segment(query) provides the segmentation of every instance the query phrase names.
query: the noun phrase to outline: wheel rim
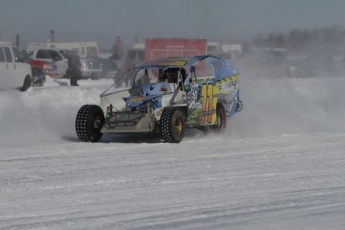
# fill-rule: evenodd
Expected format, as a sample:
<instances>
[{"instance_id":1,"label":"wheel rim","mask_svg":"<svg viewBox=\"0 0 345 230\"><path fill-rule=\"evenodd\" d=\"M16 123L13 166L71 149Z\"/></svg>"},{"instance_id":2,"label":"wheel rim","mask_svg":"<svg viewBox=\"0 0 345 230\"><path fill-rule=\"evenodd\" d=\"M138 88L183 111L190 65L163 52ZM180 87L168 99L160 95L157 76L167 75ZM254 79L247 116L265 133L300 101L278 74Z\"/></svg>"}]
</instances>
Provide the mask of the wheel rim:
<instances>
[{"instance_id":1,"label":"wheel rim","mask_svg":"<svg viewBox=\"0 0 345 230\"><path fill-rule=\"evenodd\" d=\"M100 115L95 115L95 117L94 115L92 119L93 121L93 130L98 130L100 129L101 117Z\"/></svg>"},{"instance_id":2,"label":"wheel rim","mask_svg":"<svg viewBox=\"0 0 345 230\"><path fill-rule=\"evenodd\" d=\"M177 117L175 121L175 126L174 124L175 130L175 131L177 134L181 134L183 129L183 124L182 119L181 117Z\"/></svg>"}]
</instances>

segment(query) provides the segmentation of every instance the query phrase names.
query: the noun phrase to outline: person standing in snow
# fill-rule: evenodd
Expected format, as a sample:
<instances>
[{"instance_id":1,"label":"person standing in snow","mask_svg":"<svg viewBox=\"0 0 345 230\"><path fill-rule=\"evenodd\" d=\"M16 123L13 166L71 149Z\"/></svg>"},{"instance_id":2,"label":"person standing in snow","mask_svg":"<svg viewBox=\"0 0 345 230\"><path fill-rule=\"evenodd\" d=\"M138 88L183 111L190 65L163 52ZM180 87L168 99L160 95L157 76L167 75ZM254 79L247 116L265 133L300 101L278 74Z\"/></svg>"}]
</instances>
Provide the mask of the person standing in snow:
<instances>
[{"instance_id":1,"label":"person standing in snow","mask_svg":"<svg viewBox=\"0 0 345 230\"><path fill-rule=\"evenodd\" d=\"M118 36L116 40L113 45L113 49L116 59L119 60L123 59L125 50L125 46L123 42L119 36Z\"/></svg>"},{"instance_id":2,"label":"person standing in snow","mask_svg":"<svg viewBox=\"0 0 345 230\"><path fill-rule=\"evenodd\" d=\"M80 59L78 55L74 53L72 53L68 58L68 65L70 76L70 85L73 86L79 86L77 83L77 81L80 77L81 79L81 69L80 71L81 64Z\"/></svg>"}]
</instances>

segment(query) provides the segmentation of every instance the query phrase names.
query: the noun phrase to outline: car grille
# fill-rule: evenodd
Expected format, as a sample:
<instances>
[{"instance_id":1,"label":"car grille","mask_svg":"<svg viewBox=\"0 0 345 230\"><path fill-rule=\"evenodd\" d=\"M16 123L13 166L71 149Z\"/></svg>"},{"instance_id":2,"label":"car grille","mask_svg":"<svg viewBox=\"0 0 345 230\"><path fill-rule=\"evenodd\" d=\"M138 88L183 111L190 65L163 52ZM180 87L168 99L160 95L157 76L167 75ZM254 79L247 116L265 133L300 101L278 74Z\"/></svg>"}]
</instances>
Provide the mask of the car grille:
<instances>
[{"instance_id":1,"label":"car grille","mask_svg":"<svg viewBox=\"0 0 345 230\"><path fill-rule=\"evenodd\" d=\"M99 62L91 61L87 61L87 68L92 69L101 69L101 63Z\"/></svg>"}]
</instances>

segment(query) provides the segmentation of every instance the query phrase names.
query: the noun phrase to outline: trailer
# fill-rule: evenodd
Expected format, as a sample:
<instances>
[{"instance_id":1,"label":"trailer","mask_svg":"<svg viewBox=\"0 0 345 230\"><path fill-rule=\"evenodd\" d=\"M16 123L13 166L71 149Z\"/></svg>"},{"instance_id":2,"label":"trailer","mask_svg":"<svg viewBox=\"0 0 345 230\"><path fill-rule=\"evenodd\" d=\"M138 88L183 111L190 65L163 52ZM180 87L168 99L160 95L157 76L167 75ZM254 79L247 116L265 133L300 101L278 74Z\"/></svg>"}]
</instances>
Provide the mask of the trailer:
<instances>
[{"instance_id":1,"label":"trailer","mask_svg":"<svg viewBox=\"0 0 345 230\"><path fill-rule=\"evenodd\" d=\"M38 49L54 48L57 49L65 49L73 51L77 53L80 57L87 58L98 57L99 55L99 51L97 42L93 41L83 42L52 42L46 41L48 42L32 42L28 44L27 49L27 53L32 52Z\"/></svg>"},{"instance_id":2,"label":"trailer","mask_svg":"<svg viewBox=\"0 0 345 230\"><path fill-rule=\"evenodd\" d=\"M163 58L171 57L184 56L193 56L206 55L206 50L207 44L206 39L186 39L174 38L170 39L156 38L151 39L146 39L145 44L145 62L152 60Z\"/></svg>"}]
</instances>

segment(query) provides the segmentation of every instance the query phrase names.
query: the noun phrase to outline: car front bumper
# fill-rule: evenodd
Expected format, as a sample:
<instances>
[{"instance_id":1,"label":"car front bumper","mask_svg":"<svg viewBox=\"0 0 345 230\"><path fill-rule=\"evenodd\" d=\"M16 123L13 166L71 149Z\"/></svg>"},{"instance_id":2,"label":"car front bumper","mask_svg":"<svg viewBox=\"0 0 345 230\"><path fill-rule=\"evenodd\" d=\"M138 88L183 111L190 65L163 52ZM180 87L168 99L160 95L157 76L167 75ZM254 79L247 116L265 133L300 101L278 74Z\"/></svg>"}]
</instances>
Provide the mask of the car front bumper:
<instances>
[{"instance_id":1,"label":"car front bumper","mask_svg":"<svg viewBox=\"0 0 345 230\"><path fill-rule=\"evenodd\" d=\"M98 78L96 79L103 77L103 71L101 70L83 70L82 68L81 73L81 77L84 78Z\"/></svg>"}]
</instances>

